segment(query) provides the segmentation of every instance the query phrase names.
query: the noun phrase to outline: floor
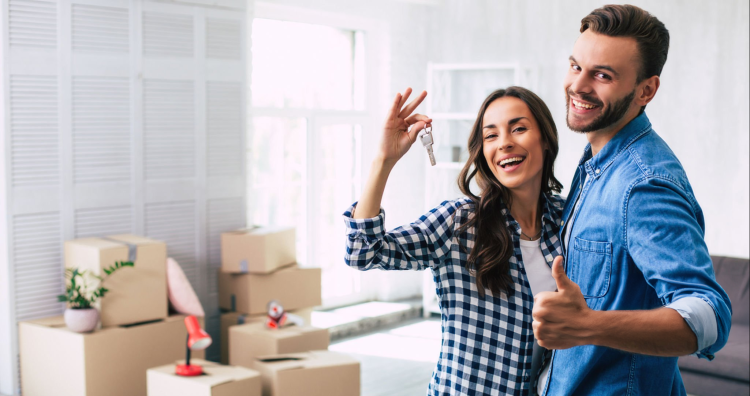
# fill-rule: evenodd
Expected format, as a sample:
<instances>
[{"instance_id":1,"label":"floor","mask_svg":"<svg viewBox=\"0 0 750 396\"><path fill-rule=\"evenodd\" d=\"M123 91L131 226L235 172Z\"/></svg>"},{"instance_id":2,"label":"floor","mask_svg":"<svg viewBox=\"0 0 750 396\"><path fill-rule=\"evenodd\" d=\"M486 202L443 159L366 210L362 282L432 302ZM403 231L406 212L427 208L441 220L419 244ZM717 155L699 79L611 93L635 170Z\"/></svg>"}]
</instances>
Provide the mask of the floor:
<instances>
[{"instance_id":1,"label":"floor","mask_svg":"<svg viewBox=\"0 0 750 396\"><path fill-rule=\"evenodd\" d=\"M428 319L413 319L365 334L341 339L332 343L329 349L351 355L361 362L361 396L404 396L425 395L430 378L438 358L441 344L441 327L439 317Z\"/></svg>"},{"instance_id":2,"label":"floor","mask_svg":"<svg viewBox=\"0 0 750 396\"><path fill-rule=\"evenodd\" d=\"M441 344L441 334L440 319L416 319L369 334L348 338L333 343L328 349L351 355L361 362L361 396L410 396L426 394L427 386L438 358Z\"/></svg>"}]
</instances>

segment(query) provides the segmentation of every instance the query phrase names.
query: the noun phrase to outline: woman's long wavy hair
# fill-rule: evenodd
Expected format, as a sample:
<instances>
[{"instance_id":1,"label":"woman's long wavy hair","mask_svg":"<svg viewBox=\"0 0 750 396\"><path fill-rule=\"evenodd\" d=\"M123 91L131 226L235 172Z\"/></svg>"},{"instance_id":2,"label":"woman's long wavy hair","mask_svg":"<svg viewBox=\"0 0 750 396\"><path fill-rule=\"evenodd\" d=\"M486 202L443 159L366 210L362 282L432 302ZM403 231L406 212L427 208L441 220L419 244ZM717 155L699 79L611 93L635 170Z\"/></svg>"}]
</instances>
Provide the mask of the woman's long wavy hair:
<instances>
[{"instance_id":1,"label":"woman's long wavy hair","mask_svg":"<svg viewBox=\"0 0 750 396\"><path fill-rule=\"evenodd\" d=\"M563 185L554 177L554 163L559 150L557 130L551 114L545 103L534 93L524 88L513 86L506 89L496 90L485 99L481 106L468 141L469 159L457 178L460 191L473 201L475 208L475 216L459 228L459 233L465 232L474 225L474 245L471 251L466 265L468 270L475 274L476 283L480 296L484 297L486 288L498 297L503 292L507 295L513 294L514 287L509 268L509 259L514 253L514 243L502 212L503 202L509 211L513 201L509 189L502 185L494 175L484 156L483 147L483 117L490 104L501 97L514 97L524 101L538 123L545 149L542 176L541 194L559 193ZM479 197L470 191L470 183L474 177L481 191ZM544 200L540 195L540 206Z\"/></svg>"}]
</instances>

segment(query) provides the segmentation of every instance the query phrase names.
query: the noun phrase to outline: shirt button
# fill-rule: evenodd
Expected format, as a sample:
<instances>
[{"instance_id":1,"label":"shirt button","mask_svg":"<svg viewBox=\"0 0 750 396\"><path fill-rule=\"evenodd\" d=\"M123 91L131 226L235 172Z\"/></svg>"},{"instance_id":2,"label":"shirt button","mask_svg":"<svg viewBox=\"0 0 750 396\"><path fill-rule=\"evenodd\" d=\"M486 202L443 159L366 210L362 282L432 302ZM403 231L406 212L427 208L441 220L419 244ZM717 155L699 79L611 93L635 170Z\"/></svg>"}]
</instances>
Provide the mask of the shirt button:
<instances>
[{"instance_id":1,"label":"shirt button","mask_svg":"<svg viewBox=\"0 0 750 396\"><path fill-rule=\"evenodd\" d=\"M561 221L561 226L565 224L565 221Z\"/></svg>"},{"instance_id":2,"label":"shirt button","mask_svg":"<svg viewBox=\"0 0 750 396\"><path fill-rule=\"evenodd\" d=\"M596 174L600 174L601 170L600 172L600 169L596 169L595 172Z\"/></svg>"}]
</instances>

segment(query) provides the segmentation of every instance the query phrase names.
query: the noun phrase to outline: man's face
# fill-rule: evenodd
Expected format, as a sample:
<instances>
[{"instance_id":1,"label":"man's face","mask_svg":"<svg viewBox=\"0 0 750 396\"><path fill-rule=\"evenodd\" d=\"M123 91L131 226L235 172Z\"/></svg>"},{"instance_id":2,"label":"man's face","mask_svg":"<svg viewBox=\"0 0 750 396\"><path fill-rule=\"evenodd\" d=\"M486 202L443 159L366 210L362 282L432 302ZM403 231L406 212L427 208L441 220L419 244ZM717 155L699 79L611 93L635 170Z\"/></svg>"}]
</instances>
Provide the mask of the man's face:
<instances>
[{"instance_id":1,"label":"man's face","mask_svg":"<svg viewBox=\"0 0 750 396\"><path fill-rule=\"evenodd\" d=\"M566 93L567 125L571 130L584 133L602 130L623 121L624 116L635 106L634 102L638 70L640 63L636 39L628 37L611 37L585 30L575 43L572 55L569 60L569 69L563 85Z\"/></svg>"}]
</instances>

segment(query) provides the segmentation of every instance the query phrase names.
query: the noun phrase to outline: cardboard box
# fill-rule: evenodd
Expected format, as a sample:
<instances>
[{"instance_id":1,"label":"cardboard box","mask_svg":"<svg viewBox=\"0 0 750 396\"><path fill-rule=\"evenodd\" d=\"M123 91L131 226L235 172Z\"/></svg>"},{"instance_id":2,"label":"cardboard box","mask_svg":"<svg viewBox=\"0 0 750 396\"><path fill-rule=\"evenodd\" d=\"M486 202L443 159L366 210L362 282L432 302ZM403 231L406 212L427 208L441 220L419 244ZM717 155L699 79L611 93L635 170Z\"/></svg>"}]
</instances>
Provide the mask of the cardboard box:
<instances>
[{"instance_id":1,"label":"cardboard box","mask_svg":"<svg viewBox=\"0 0 750 396\"><path fill-rule=\"evenodd\" d=\"M198 359L191 359L191 364L197 364L202 366L204 375L189 377L183 377L175 374L175 364L171 364L147 370L148 396L262 396L261 376L257 371L241 367L225 366Z\"/></svg>"},{"instance_id":2,"label":"cardboard box","mask_svg":"<svg viewBox=\"0 0 750 396\"><path fill-rule=\"evenodd\" d=\"M102 327L106 327L138 323L166 318L168 314L168 302L166 272L166 244L160 241L132 235L116 235L103 238L86 238L66 241L64 245L65 266L70 268L75 267L92 271L95 275L104 276L103 268L108 268L118 261L130 261L134 259L134 266L119 269L106 279L103 286L110 290L96 305L100 310Z\"/></svg>"},{"instance_id":3,"label":"cardboard box","mask_svg":"<svg viewBox=\"0 0 750 396\"><path fill-rule=\"evenodd\" d=\"M312 351L306 353L290 354L262 357L255 360L254 368L261 373L263 385L263 396L360 396L360 363L352 357L343 354L327 351Z\"/></svg>"},{"instance_id":4,"label":"cardboard box","mask_svg":"<svg viewBox=\"0 0 750 396\"><path fill-rule=\"evenodd\" d=\"M111 327L84 334L76 333L67 329L62 316L19 323L19 340L21 377L24 396L145 396L147 391L146 371L150 368L171 363L185 358L187 331L184 322L185 315L175 315L156 322L131 326ZM204 358L204 351L192 351L192 358Z\"/></svg>"},{"instance_id":5,"label":"cardboard box","mask_svg":"<svg viewBox=\"0 0 750 396\"><path fill-rule=\"evenodd\" d=\"M253 323L265 323L268 314L247 315L234 312L230 312L228 313L222 313L220 317L220 335L221 357L221 364L229 364L229 354L228 350L229 342L229 328L232 326ZM302 318L306 324L310 324L313 308L306 308L288 312Z\"/></svg>"},{"instance_id":6,"label":"cardboard box","mask_svg":"<svg viewBox=\"0 0 750 396\"><path fill-rule=\"evenodd\" d=\"M232 326L229 330L229 361L231 365L247 367L253 367L255 358L260 356L284 354L317 350L327 350L330 342L328 329L316 328L308 325L300 326L293 325L284 327L280 329L267 329L264 323L253 323L244 325Z\"/></svg>"},{"instance_id":7,"label":"cardboard box","mask_svg":"<svg viewBox=\"0 0 750 396\"><path fill-rule=\"evenodd\" d=\"M268 227L261 227L222 233L221 240L222 270L231 273L269 273L281 267L296 263L296 233L294 228Z\"/></svg>"},{"instance_id":8,"label":"cardboard box","mask_svg":"<svg viewBox=\"0 0 750 396\"><path fill-rule=\"evenodd\" d=\"M300 268L295 265L283 268L269 274L233 274L219 271L219 304L221 309L250 315L263 314L267 313L267 303L272 300L278 300L287 311L322 305L321 292L321 268Z\"/></svg>"}]
</instances>

